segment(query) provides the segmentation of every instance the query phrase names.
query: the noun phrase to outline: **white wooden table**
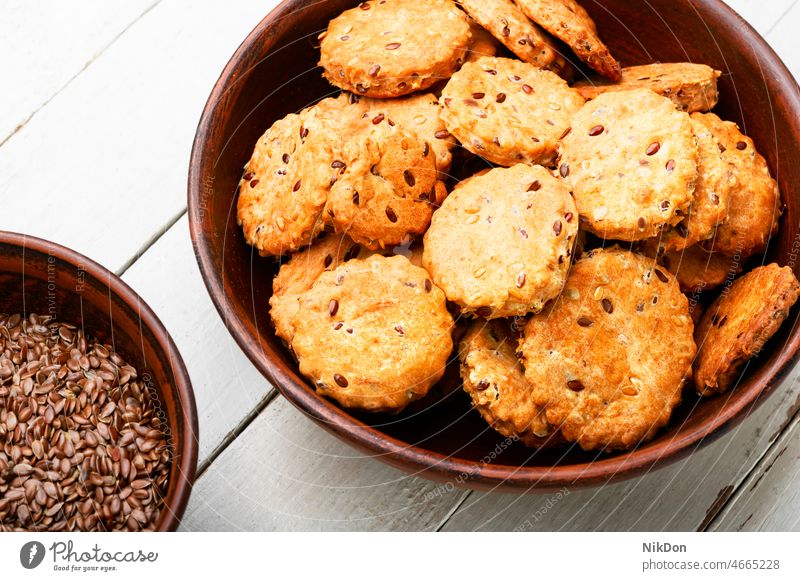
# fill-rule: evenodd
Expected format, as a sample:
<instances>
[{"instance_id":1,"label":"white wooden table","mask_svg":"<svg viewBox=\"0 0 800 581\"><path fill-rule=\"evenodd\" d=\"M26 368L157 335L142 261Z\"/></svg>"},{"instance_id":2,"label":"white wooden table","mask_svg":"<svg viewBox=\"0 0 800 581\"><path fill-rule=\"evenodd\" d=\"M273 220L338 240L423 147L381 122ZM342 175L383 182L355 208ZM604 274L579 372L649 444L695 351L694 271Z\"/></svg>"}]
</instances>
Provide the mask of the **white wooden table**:
<instances>
[{"instance_id":1,"label":"white wooden table","mask_svg":"<svg viewBox=\"0 0 800 581\"><path fill-rule=\"evenodd\" d=\"M191 373L199 410L201 435L199 475L183 524L183 530L655 530L800 530L800 382L795 372L773 397L737 428L681 462L637 479L590 490L569 490L566 494L516 496L451 489L406 475L358 453L328 435L292 407L256 371L228 335L204 288L191 248L186 215L186 174L191 143L200 113L213 82L241 40L277 2L273 0L82 0L76 1L0 0L0 228L40 236L75 248L122 275L156 311L174 337ZM800 24L799 0L731 0L731 4L766 37L798 77L800 73L800 47L795 36Z\"/></svg>"}]
</instances>

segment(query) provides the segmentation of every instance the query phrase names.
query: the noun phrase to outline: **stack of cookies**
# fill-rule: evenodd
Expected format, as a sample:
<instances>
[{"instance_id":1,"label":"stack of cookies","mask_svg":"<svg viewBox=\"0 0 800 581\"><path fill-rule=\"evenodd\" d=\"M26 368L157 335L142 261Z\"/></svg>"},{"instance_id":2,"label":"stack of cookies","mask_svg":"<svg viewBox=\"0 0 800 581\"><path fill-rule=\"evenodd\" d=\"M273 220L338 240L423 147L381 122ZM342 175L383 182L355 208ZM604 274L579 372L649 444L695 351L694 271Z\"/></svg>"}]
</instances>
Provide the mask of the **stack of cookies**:
<instances>
[{"instance_id":1,"label":"stack of cookies","mask_svg":"<svg viewBox=\"0 0 800 581\"><path fill-rule=\"evenodd\" d=\"M339 14L320 37L322 74L342 93L275 122L257 142L238 189L238 218L248 244L282 262L269 304L273 325L319 393L347 408L395 413L427 395L451 359L459 362L464 386L476 409L495 430L532 447L578 444L586 450L630 450L666 426L687 384L705 397L734 388L745 365L777 330L800 294L800 286L791 269L770 263L742 274L750 257L763 254L779 223L781 196L763 157L737 126L714 115L719 71L698 63L657 63L623 68L611 54L586 10L571 0L372 0ZM466 168L472 158L483 160L484 169L457 181L450 173L455 154Z\"/></svg>"}]
</instances>

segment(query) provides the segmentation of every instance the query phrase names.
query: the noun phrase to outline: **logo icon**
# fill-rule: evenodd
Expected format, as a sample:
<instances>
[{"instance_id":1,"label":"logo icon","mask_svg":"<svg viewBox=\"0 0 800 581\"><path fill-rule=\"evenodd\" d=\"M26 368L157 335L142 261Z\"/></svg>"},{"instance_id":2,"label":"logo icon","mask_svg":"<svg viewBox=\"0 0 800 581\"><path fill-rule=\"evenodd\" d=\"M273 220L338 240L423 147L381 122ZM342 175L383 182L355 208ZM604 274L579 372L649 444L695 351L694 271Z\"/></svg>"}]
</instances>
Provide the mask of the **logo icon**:
<instances>
[{"instance_id":1,"label":"logo icon","mask_svg":"<svg viewBox=\"0 0 800 581\"><path fill-rule=\"evenodd\" d=\"M27 569L33 569L39 566L45 557L45 548L43 544L37 541L31 541L23 545L20 551L20 561L23 567Z\"/></svg>"}]
</instances>

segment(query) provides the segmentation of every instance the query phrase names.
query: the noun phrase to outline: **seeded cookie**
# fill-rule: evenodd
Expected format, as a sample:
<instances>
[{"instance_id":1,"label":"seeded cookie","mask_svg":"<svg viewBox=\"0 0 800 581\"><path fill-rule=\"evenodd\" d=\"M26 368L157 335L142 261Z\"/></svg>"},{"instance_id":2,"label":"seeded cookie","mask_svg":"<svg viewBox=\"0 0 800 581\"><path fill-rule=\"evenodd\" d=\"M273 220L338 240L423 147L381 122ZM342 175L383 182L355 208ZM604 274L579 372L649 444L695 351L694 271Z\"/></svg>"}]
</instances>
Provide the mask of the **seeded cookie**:
<instances>
[{"instance_id":1,"label":"seeded cookie","mask_svg":"<svg viewBox=\"0 0 800 581\"><path fill-rule=\"evenodd\" d=\"M573 0L515 0L520 9L532 20L571 47L577 56L595 70L611 80L618 81L621 77L620 66L600 39L595 24L583 7Z\"/></svg>"},{"instance_id":2,"label":"seeded cookie","mask_svg":"<svg viewBox=\"0 0 800 581\"><path fill-rule=\"evenodd\" d=\"M300 371L313 382L320 394L334 399L345 407L374 411L400 411L409 403L424 396L442 375L453 346L450 332L454 322L447 310L444 294L433 284L424 269L414 266L403 256L386 257L374 255L366 259L351 260L320 276L311 289L302 295L298 313L293 322L295 330L291 345L299 363Z\"/></svg>"},{"instance_id":3,"label":"seeded cookie","mask_svg":"<svg viewBox=\"0 0 800 581\"><path fill-rule=\"evenodd\" d=\"M695 338L700 349L695 366L694 380L697 391L703 395L722 393L736 383L743 365L757 354L768 340L775 334L788 315L800 292L800 284L790 268L773 263L765 266L756 268L739 279L707 309L697 330Z\"/></svg>"},{"instance_id":4,"label":"seeded cookie","mask_svg":"<svg viewBox=\"0 0 800 581\"><path fill-rule=\"evenodd\" d=\"M500 44L489 32L470 18L470 28L472 35L472 41L467 51L464 62L472 62L482 57L493 57L497 55L500 49Z\"/></svg>"},{"instance_id":5,"label":"seeded cookie","mask_svg":"<svg viewBox=\"0 0 800 581\"><path fill-rule=\"evenodd\" d=\"M331 187L325 211L326 217L338 231L347 233L353 240L371 249L381 248L400 244L427 230L433 211L433 205L438 205L446 195L445 184L438 179L435 154L427 141L421 141L416 135L396 125L392 127L378 115L371 120L367 134L355 136L345 147L341 158L346 168L336 183Z\"/></svg>"},{"instance_id":6,"label":"seeded cookie","mask_svg":"<svg viewBox=\"0 0 800 581\"><path fill-rule=\"evenodd\" d=\"M464 312L490 318L520 315L541 310L547 301L558 295L565 280L578 227L577 211L573 200L565 186L542 167L519 164L509 168L497 168L459 184L435 213L424 239L423 263L437 285L443 289L448 299L461 306Z\"/></svg>"},{"instance_id":7,"label":"seeded cookie","mask_svg":"<svg viewBox=\"0 0 800 581\"><path fill-rule=\"evenodd\" d=\"M654 63L646 65L621 68L621 80L617 82L610 82L606 79L596 78L578 81L573 85L586 100L593 99L602 93L640 88L647 89L670 99L678 109L688 112L710 111L718 102L717 80L721 73L706 65L693 63Z\"/></svg>"},{"instance_id":8,"label":"seeded cookie","mask_svg":"<svg viewBox=\"0 0 800 581\"><path fill-rule=\"evenodd\" d=\"M710 238L714 234L715 228L728 216L728 205L730 197L737 186L733 171L723 159L719 147L719 143L705 125L695 119L691 119L692 128L698 143L698 174L692 202L686 217L675 226L664 229L661 238L661 244L667 251L678 251Z\"/></svg>"},{"instance_id":9,"label":"seeded cookie","mask_svg":"<svg viewBox=\"0 0 800 581\"><path fill-rule=\"evenodd\" d=\"M269 302L271 307L270 314L278 336L290 344L294 333L292 321L299 311L299 297L310 289L323 272L336 269L341 263L368 252L345 235L337 234L328 234L301 251L291 256L288 261L282 264L277 275L273 280L273 292Z\"/></svg>"},{"instance_id":10,"label":"seeded cookie","mask_svg":"<svg viewBox=\"0 0 800 581\"><path fill-rule=\"evenodd\" d=\"M239 195L237 203L237 220L242 227L246 241L257 248L261 255L279 255L293 252L310 243L324 228L323 211L331 185L338 177L341 171L336 161L342 148L343 128L359 120L360 111L348 106L347 95L323 100L297 114L290 114L275 122L257 142L239 185Z\"/></svg>"},{"instance_id":11,"label":"seeded cookie","mask_svg":"<svg viewBox=\"0 0 800 581\"><path fill-rule=\"evenodd\" d=\"M658 261L677 278L682 291L694 293L711 290L733 279L742 269L741 261L717 252L708 252L700 245L696 245L677 251L658 251L658 239L650 239L643 244L641 252L650 257L658 257Z\"/></svg>"},{"instance_id":12,"label":"seeded cookie","mask_svg":"<svg viewBox=\"0 0 800 581\"><path fill-rule=\"evenodd\" d=\"M436 96L429 93L424 93L396 99L377 99L365 98L361 99L361 104L365 109L364 113L373 122L383 115L387 124L395 124L414 133L422 140L428 142L435 155L436 163L441 179L445 179L450 168L452 159L451 150L455 147L456 142L446 129L445 125L440 116L441 107Z\"/></svg>"},{"instance_id":13,"label":"seeded cookie","mask_svg":"<svg viewBox=\"0 0 800 581\"><path fill-rule=\"evenodd\" d=\"M357 7L346 11L329 23L327 32L321 42L321 64L325 76L331 83L343 89L372 97L385 98L400 96L427 88L440 79L447 78L458 68L471 41L471 34L466 15L456 7L452 0L393 0L377 1L364 1Z\"/></svg>"},{"instance_id":14,"label":"seeded cookie","mask_svg":"<svg viewBox=\"0 0 800 581\"><path fill-rule=\"evenodd\" d=\"M508 321L499 319L492 321L475 320L460 343L459 354L461 363L460 370L464 389L471 397L475 407L486 421L503 436L517 438L529 447L542 447L557 432L547 421L544 409L534 403L532 397L532 387L525 377L525 372L516 355L517 338L511 331Z\"/></svg>"},{"instance_id":15,"label":"seeded cookie","mask_svg":"<svg viewBox=\"0 0 800 581\"><path fill-rule=\"evenodd\" d=\"M780 195L776 181L771 176L765 159L756 151L753 140L742 134L735 123L723 121L713 113L694 113L692 118L706 126L718 141L723 160L728 164L735 177L738 186L731 192L727 219L717 228L712 240L706 242L707 248L733 256L747 257L764 250L771 236L777 232L780 213Z\"/></svg>"},{"instance_id":16,"label":"seeded cookie","mask_svg":"<svg viewBox=\"0 0 800 581\"><path fill-rule=\"evenodd\" d=\"M482 58L475 62L466 64L452 77L443 90L440 100L443 106L442 117L448 129L467 150L497 164L508 166L521 162L548 164L555 158L557 141L569 125L571 117L583 105L583 99L556 74L517 60L502 58Z\"/></svg>"},{"instance_id":17,"label":"seeded cookie","mask_svg":"<svg viewBox=\"0 0 800 581\"><path fill-rule=\"evenodd\" d=\"M656 236L665 225L675 225L683 219L692 200L697 177L698 149L689 116L676 110L668 99L647 90L639 89L603 94L585 104L572 120L571 131L563 138L560 174L571 184L584 227L603 238L633 241Z\"/></svg>"},{"instance_id":18,"label":"seeded cookie","mask_svg":"<svg viewBox=\"0 0 800 581\"><path fill-rule=\"evenodd\" d=\"M529 20L511 0L457 0L467 13L522 60L540 68L554 68L560 70L565 64L564 58L559 54L556 46L539 27Z\"/></svg>"},{"instance_id":19,"label":"seeded cookie","mask_svg":"<svg viewBox=\"0 0 800 581\"><path fill-rule=\"evenodd\" d=\"M690 377L695 348L692 322L688 312L688 302L673 276L642 255L614 248L593 251L574 263L561 296L528 322L521 344L526 377L533 386L533 403L545 407L548 423L560 428L566 440L578 442L583 449L628 449L653 436L658 429L667 423L673 410L680 401L683 382Z\"/></svg>"}]
</instances>

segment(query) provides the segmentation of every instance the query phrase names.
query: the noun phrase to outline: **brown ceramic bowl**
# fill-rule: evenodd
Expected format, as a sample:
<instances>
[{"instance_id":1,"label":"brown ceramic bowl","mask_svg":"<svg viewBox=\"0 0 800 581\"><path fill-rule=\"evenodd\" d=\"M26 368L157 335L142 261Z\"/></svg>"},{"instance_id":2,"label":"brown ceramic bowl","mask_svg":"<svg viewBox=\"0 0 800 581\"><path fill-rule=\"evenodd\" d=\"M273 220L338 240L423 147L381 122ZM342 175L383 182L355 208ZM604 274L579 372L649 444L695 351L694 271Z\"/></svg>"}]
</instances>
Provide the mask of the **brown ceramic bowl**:
<instances>
[{"instance_id":1,"label":"brown ceramic bowl","mask_svg":"<svg viewBox=\"0 0 800 581\"><path fill-rule=\"evenodd\" d=\"M117 352L137 369L141 378L151 377L167 419L174 449L166 500L156 530L161 531L176 531L190 495L197 465L198 445L197 413L191 383L182 359L171 337L156 315L130 287L113 273L78 253L53 243L25 235L0 231L0 312L27 314L52 314L57 320L83 327L88 335L114 344Z\"/></svg>"},{"instance_id":2,"label":"brown ceramic bowl","mask_svg":"<svg viewBox=\"0 0 800 581\"><path fill-rule=\"evenodd\" d=\"M190 223L195 250L208 290L232 335L255 365L293 404L332 433L364 451L409 472L472 487L520 491L599 483L639 474L675 460L723 433L768 397L795 362L800 344L796 310L747 370L736 388L723 396L701 400L688 393L669 426L652 441L628 453L592 454L573 449L536 452L517 444L504 449L502 437L493 432L469 406L469 399L447 382L421 405L394 417L353 414L316 395L300 375L291 355L276 338L269 322L268 305L276 263L259 257L246 244L235 219L235 189L257 139L273 121L336 91L320 76L316 38L331 18L357 3L351 0L286 0L257 25L232 57L212 91L199 124L192 154L188 184ZM601 34L624 65L664 61L703 61L721 71L719 115L738 122L755 141L780 184L786 206L779 235L770 242L767 254L753 258L753 264L769 260L796 267L800 212L797 186L800 182L800 89L781 61L756 32L720 0L653 0L644 3L625 0L582 1L597 23Z\"/></svg>"}]
</instances>

